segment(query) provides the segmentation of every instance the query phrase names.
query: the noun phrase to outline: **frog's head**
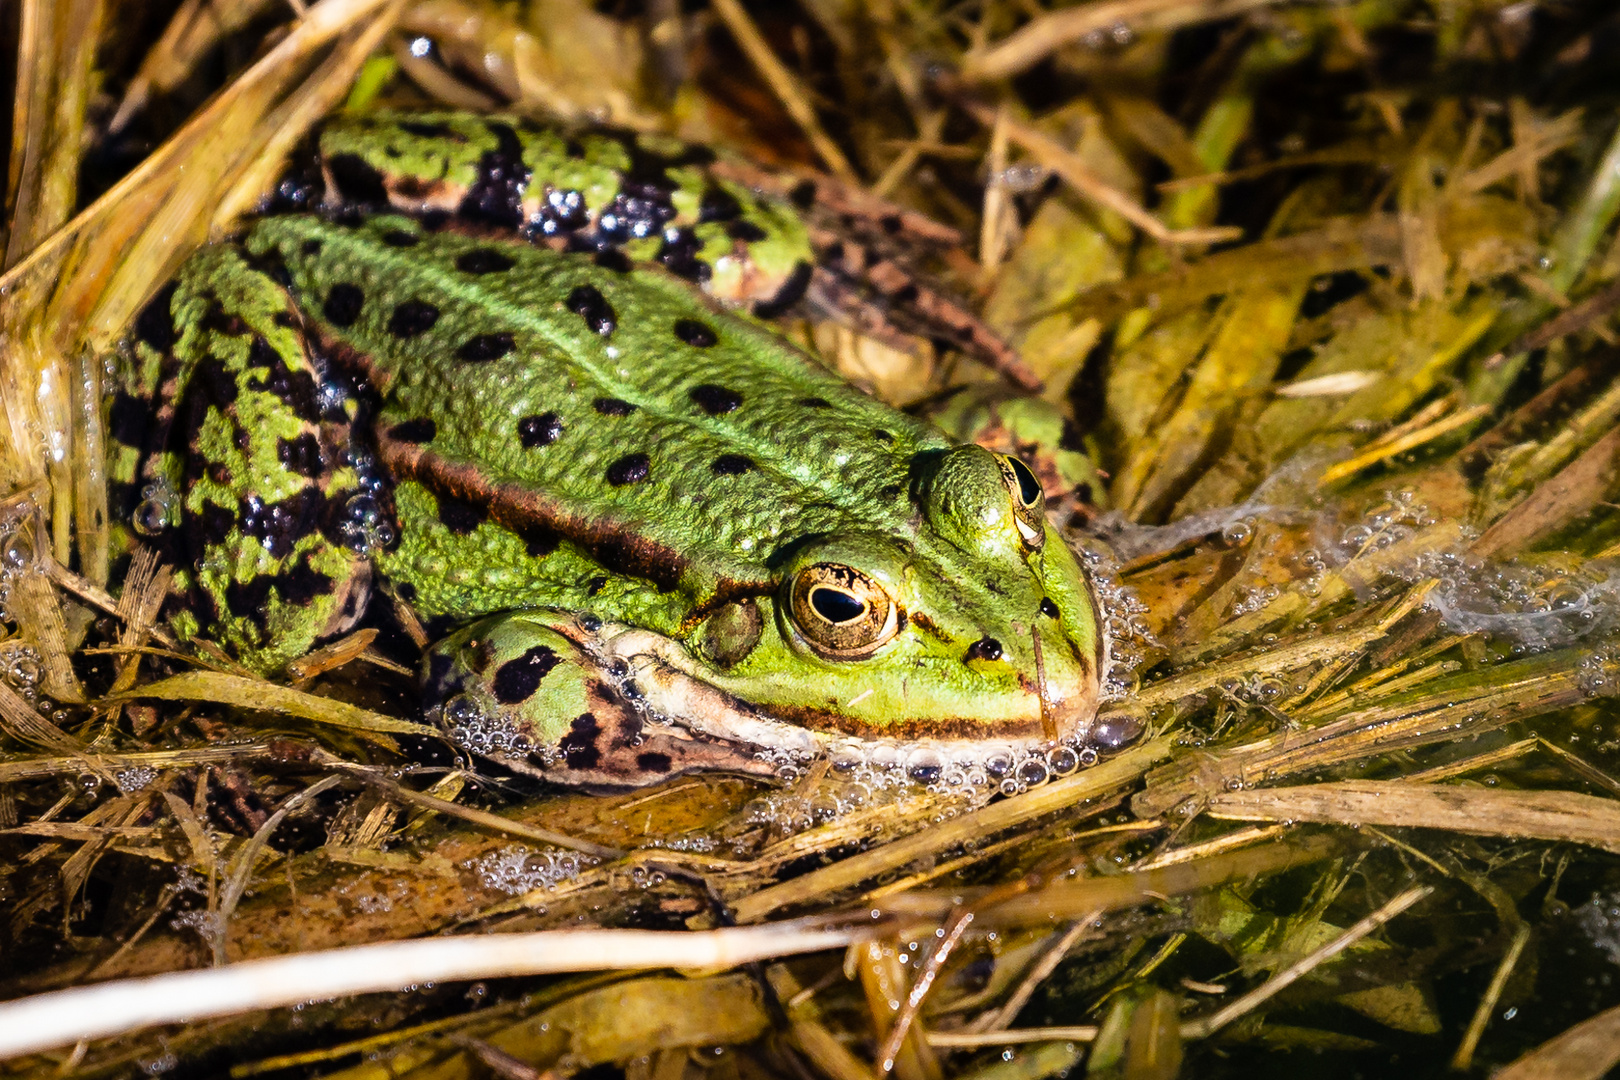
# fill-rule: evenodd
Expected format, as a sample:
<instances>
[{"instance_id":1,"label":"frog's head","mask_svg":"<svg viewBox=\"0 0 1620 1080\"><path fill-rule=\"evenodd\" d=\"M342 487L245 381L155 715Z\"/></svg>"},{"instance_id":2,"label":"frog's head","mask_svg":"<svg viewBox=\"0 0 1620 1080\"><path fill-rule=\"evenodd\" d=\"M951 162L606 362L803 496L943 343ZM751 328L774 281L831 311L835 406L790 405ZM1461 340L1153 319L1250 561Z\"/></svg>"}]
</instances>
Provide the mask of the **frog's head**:
<instances>
[{"instance_id":1,"label":"frog's head","mask_svg":"<svg viewBox=\"0 0 1620 1080\"><path fill-rule=\"evenodd\" d=\"M971 743L1114 738L1093 730L1103 649L1093 597L1073 554L1046 521L1042 486L1024 462L973 445L920 454L913 464L906 527L895 531L857 530L802 538L775 555L776 586L771 597L724 606L691 638L693 660L708 659L703 679L771 717L820 733L841 732L862 737Z\"/></svg>"}]
</instances>

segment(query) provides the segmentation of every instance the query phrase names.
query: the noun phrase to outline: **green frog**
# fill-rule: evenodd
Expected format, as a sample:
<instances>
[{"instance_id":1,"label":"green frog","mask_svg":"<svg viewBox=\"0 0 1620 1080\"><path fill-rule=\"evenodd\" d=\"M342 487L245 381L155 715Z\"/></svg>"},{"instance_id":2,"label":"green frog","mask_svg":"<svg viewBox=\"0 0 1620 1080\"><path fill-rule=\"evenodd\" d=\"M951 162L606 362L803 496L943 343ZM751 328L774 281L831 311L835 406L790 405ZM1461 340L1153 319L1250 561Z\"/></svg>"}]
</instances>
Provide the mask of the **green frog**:
<instances>
[{"instance_id":1,"label":"green frog","mask_svg":"<svg viewBox=\"0 0 1620 1080\"><path fill-rule=\"evenodd\" d=\"M424 710L461 748L555 782L604 789L631 787L706 768L769 776L834 746L879 747L923 771L996 753L1076 755L1127 741L1135 732L1095 720L1106 647L1085 573L1049 523L1041 483L1023 460L952 439L848 385L762 320L804 292L816 257L791 201L738 185L682 146L615 133L567 137L504 117L376 115L332 122L320 138L326 204L263 216L239 240L199 250L136 320L109 418L115 498L140 541L158 546L178 570L167 615L181 635L208 637L266 675L355 625L382 591L441 633L422 663Z\"/></svg>"}]
</instances>

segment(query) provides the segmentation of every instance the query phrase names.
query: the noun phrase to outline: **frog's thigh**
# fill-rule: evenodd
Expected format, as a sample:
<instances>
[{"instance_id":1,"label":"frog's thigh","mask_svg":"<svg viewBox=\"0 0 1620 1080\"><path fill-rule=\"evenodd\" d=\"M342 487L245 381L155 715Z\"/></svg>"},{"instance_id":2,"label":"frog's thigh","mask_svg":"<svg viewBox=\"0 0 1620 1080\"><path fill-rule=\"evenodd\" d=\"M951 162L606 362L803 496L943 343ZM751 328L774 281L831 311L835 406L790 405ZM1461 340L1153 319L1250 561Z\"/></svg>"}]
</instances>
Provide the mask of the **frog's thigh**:
<instances>
[{"instance_id":1,"label":"frog's thigh","mask_svg":"<svg viewBox=\"0 0 1620 1080\"><path fill-rule=\"evenodd\" d=\"M455 633L432 648L425 661L424 706L457 745L557 783L596 788L632 788L694 771L725 771L770 776L772 771L751 746L697 735L675 725L648 724L638 707L619 690L618 682L556 626L566 625L566 615L520 611L486 618Z\"/></svg>"},{"instance_id":2,"label":"frog's thigh","mask_svg":"<svg viewBox=\"0 0 1620 1080\"><path fill-rule=\"evenodd\" d=\"M178 369L173 425L162 449L181 494L167 521L182 568L176 583L190 593L187 608L197 625L179 627L229 645L250 667L271 672L307 651L320 637L345 631L361 614L369 580L369 563L346 534L349 512L365 491L347 455L350 417L342 406L322 405L317 368L286 289L233 246L222 246L202 251L185 266L171 304Z\"/></svg>"}]
</instances>

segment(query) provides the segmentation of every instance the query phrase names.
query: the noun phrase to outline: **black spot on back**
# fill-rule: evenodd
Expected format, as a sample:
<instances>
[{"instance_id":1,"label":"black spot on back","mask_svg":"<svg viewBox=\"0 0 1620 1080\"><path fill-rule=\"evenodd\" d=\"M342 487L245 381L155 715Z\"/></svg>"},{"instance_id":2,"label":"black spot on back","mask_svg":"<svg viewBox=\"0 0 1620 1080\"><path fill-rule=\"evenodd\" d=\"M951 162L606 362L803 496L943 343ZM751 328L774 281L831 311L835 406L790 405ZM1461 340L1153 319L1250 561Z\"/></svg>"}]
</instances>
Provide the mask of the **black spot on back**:
<instances>
[{"instance_id":1,"label":"black spot on back","mask_svg":"<svg viewBox=\"0 0 1620 1080\"><path fill-rule=\"evenodd\" d=\"M430 418L413 418L395 424L388 429L388 437L395 441L413 444L429 443L437 434L436 422Z\"/></svg>"},{"instance_id":2,"label":"black spot on back","mask_svg":"<svg viewBox=\"0 0 1620 1080\"><path fill-rule=\"evenodd\" d=\"M622 251L615 249L608 249L596 253L593 259L594 265L619 273L627 273L631 271L632 267L631 261Z\"/></svg>"},{"instance_id":3,"label":"black spot on back","mask_svg":"<svg viewBox=\"0 0 1620 1080\"><path fill-rule=\"evenodd\" d=\"M473 363L487 362L499 359L511 353L515 348L515 339L511 333L502 332L474 336L462 344L457 351L458 358L464 362Z\"/></svg>"},{"instance_id":4,"label":"black spot on back","mask_svg":"<svg viewBox=\"0 0 1620 1080\"><path fill-rule=\"evenodd\" d=\"M350 327L357 321L364 305L364 292L359 286L351 283L336 283L329 291L323 305L323 314L328 321L339 327Z\"/></svg>"},{"instance_id":5,"label":"black spot on back","mask_svg":"<svg viewBox=\"0 0 1620 1080\"><path fill-rule=\"evenodd\" d=\"M565 302L567 309L580 316L593 332L605 336L611 334L617 325L617 315L612 306L597 288L589 284L578 286L571 291Z\"/></svg>"},{"instance_id":6,"label":"black spot on back","mask_svg":"<svg viewBox=\"0 0 1620 1080\"><path fill-rule=\"evenodd\" d=\"M468 274L481 275L508 271L515 265L515 261L507 255L493 248L478 248L463 253L456 258L455 263L458 270Z\"/></svg>"},{"instance_id":7,"label":"black spot on back","mask_svg":"<svg viewBox=\"0 0 1620 1080\"><path fill-rule=\"evenodd\" d=\"M831 403L825 399L820 397L808 397L799 399L798 404L808 408L827 408L831 407Z\"/></svg>"},{"instance_id":8,"label":"black spot on back","mask_svg":"<svg viewBox=\"0 0 1620 1080\"><path fill-rule=\"evenodd\" d=\"M486 507L443 493L436 493L439 520L452 535L462 536L472 533L487 517Z\"/></svg>"},{"instance_id":9,"label":"black spot on back","mask_svg":"<svg viewBox=\"0 0 1620 1080\"><path fill-rule=\"evenodd\" d=\"M646 479L650 473L650 460L647 454L637 452L625 455L614 462L608 467L606 475L609 483L615 487L638 483Z\"/></svg>"},{"instance_id":10,"label":"black spot on back","mask_svg":"<svg viewBox=\"0 0 1620 1080\"><path fill-rule=\"evenodd\" d=\"M618 398L602 397L594 400L593 407L600 414L610 416L624 416L629 415L635 411L637 407L631 403Z\"/></svg>"},{"instance_id":11,"label":"black spot on back","mask_svg":"<svg viewBox=\"0 0 1620 1080\"><path fill-rule=\"evenodd\" d=\"M417 245L420 239L416 234L400 229L393 229L382 234L381 239L388 246L399 248L408 248Z\"/></svg>"},{"instance_id":12,"label":"black spot on back","mask_svg":"<svg viewBox=\"0 0 1620 1080\"><path fill-rule=\"evenodd\" d=\"M419 336L432 328L438 320L440 313L439 308L433 304L419 299L411 299L398 304L393 310L388 325L389 332L396 337L405 339Z\"/></svg>"},{"instance_id":13,"label":"black spot on back","mask_svg":"<svg viewBox=\"0 0 1620 1080\"><path fill-rule=\"evenodd\" d=\"M561 662L556 652L549 647L541 645L530 648L522 656L506 662L498 668L492 681L492 692L499 703L510 705L525 701L535 693L544 677Z\"/></svg>"},{"instance_id":14,"label":"black spot on back","mask_svg":"<svg viewBox=\"0 0 1620 1080\"><path fill-rule=\"evenodd\" d=\"M518 421L518 432L521 444L524 448L535 448L549 445L559 438L563 430L563 424L558 414L554 412L547 412L542 414L525 416Z\"/></svg>"},{"instance_id":15,"label":"black spot on back","mask_svg":"<svg viewBox=\"0 0 1620 1080\"><path fill-rule=\"evenodd\" d=\"M739 475L752 471L756 467L754 461L746 456L738 454L722 454L711 463L711 470L714 474L728 476Z\"/></svg>"},{"instance_id":16,"label":"black spot on back","mask_svg":"<svg viewBox=\"0 0 1620 1080\"><path fill-rule=\"evenodd\" d=\"M420 121L401 120L396 122L399 130L418 137L437 140L449 139L458 142L466 141L445 124Z\"/></svg>"},{"instance_id":17,"label":"black spot on back","mask_svg":"<svg viewBox=\"0 0 1620 1080\"><path fill-rule=\"evenodd\" d=\"M300 246L301 253L306 256L313 257L319 255L323 247L323 242L319 239L305 239Z\"/></svg>"},{"instance_id":18,"label":"black spot on back","mask_svg":"<svg viewBox=\"0 0 1620 1080\"><path fill-rule=\"evenodd\" d=\"M702 384L690 389L689 396L703 411L712 416L720 415L732 412L741 406L743 398L739 392L717 384Z\"/></svg>"},{"instance_id":19,"label":"black spot on back","mask_svg":"<svg viewBox=\"0 0 1620 1080\"><path fill-rule=\"evenodd\" d=\"M699 348L710 348L718 342L717 334L711 327L697 320L683 319L676 321L674 325L675 336L688 345Z\"/></svg>"}]
</instances>

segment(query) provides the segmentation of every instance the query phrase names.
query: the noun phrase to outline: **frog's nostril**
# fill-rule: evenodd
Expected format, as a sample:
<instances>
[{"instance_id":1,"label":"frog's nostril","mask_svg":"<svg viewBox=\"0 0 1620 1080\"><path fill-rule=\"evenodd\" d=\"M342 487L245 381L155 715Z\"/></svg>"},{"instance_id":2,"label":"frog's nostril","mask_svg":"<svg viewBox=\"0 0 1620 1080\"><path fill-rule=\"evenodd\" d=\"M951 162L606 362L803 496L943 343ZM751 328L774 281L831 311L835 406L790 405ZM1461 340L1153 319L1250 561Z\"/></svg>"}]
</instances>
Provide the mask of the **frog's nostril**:
<instances>
[{"instance_id":1,"label":"frog's nostril","mask_svg":"<svg viewBox=\"0 0 1620 1080\"><path fill-rule=\"evenodd\" d=\"M989 637L983 637L969 646L964 656L964 660L969 662L978 660L989 661L995 661L1001 659L1004 653L1001 643L996 639Z\"/></svg>"},{"instance_id":2,"label":"frog's nostril","mask_svg":"<svg viewBox=\"0 0 1620 1080\"><path fill-rule=\"evenodd\" d=\"M1043 597L1039 609L1039 614L1055 619L1060 618L1060 610L1052 600L1048 597Z\"/></svg>"}]
</instances>

